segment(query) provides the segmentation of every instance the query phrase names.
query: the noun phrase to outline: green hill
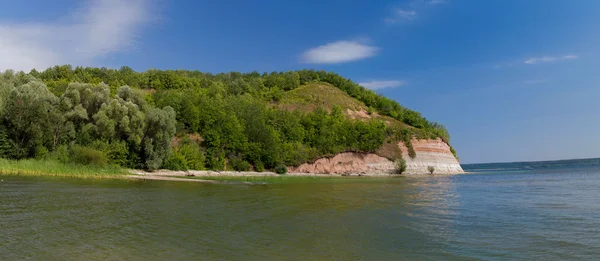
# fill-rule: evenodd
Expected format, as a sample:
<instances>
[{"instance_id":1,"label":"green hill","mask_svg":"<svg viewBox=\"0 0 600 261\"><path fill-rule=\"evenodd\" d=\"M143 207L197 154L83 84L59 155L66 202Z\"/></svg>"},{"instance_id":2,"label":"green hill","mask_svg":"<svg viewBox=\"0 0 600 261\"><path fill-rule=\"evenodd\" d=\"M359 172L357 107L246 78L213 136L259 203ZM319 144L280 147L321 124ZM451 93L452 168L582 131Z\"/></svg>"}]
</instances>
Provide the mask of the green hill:
<instances>
[{"instance_id":1,"label":"green hill","mask_svg":"<svg viewBox=\"0 0 600 261\"><path fill-rule=\"evenodd\" d=\"M313 111L318 107L323 107L330 111L332 110L335 105L340 106L345 113L347 110L356 111L367 111L368 107L363 103L351 97L345 92L327 83L310 83L292 90L285 92L278 103L280 108L291 110L300 110L308 112Z\"/></svg>"},{"instance_id":2,"label":"green hill","mask_svg":"<svg viewBox=\"0 0 600 261\"><path fill-rule=\"evenodd\" d=\"M230 73L212 74L195 71L176 70L136 72L125 66L119 69L71 67L67 65L53 67L41 72L17 73L8 71L0 75L0 157L16 159L31 158L47 158L70 162L107 163L131 168L208 169L281 169L345 151L376 152L389 158L398 157L397 152L390 151L390 145L399 140L410 142L410 137L429 138L439 137L449 143L449 134L443 126L427 120L419 114L331 72L308 70L273 73Z\"/></svg>"}]
</instances>

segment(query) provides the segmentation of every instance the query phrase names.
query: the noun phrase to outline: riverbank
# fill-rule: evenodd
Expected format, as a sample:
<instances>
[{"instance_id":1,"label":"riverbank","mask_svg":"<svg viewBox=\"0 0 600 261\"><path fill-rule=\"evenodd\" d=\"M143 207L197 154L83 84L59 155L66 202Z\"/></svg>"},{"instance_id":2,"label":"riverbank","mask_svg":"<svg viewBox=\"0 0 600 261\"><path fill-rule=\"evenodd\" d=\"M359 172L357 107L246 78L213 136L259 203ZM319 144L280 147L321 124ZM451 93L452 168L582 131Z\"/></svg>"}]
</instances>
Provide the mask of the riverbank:
<instances>
[{"instance_id":1,"label":"riverbank","mask_svg":"<svg viewBox=\"0 0 600 261\"><path fill-rule=\"evenodd\" d=\"M401 175L388 174L379 172L373 173L331 174L299 173L289 173L282 175L272 172L263 172L213 171L206 170L202 171L190 170L192 171L181 171L159 170L151 172L142 170L138 170L124 169L117 166L102 166L71 164L67 164L49 160L37 160L33 159L23 160L12 160L0 159L0 175L35 176L41 176L72 178L87 179L118 179L151 180L212 183L223 182L263 182L272 183L303 180L326 179L334 179L358 177L377 177L381 178L400 177Z\"/></svg>"},{"instance_id":2,"label":"riverbank","mask_svg":"<svg viewBox=\"0 0 600 261\"><path fill-rule=\"evenodd\" d=\"M67 164L55 161L47 160L25 159L27 160L14 160L0 159L0 175L38 176L64 177L69 178L97 179L116 178L125 178L130 173L126 170L116 166L100 166L73 164Z\"/></svg>"}]
</instances>

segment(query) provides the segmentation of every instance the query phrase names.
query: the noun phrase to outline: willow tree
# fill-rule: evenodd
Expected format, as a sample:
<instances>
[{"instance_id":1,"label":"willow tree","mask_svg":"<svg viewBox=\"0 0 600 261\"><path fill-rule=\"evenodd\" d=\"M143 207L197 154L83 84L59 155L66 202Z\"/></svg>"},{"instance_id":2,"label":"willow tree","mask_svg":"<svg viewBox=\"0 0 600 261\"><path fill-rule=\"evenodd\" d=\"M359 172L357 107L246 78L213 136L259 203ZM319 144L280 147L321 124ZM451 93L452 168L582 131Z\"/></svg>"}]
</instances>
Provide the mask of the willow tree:
<instances>
[{"instance_id":1,"label":"willow tree","mask_svg":"<svg viewBox=\"0 0 600 261\"><path fill-rule=\"evenodd\" d=\"M141 141L142 151L141 151L144 167L151 170L157 169L162 166L163 161L166 159L170 152L170 144L176 132L176 113L172 108L168 106L162 109L154 108L149 109L146 114L146 126L143 137Z\"/></svg>"},{"instance_id":2,"label":"willow tree","mask_svg":"<svg viewBox=\"0 0 600 261\"><path fill-rule=\"evenodd\" d=\"M4 122L9 137L14 143L14 157L19 158L30 156L35 156L37 149L43 147L45 143L51 143L52 139L52 134L47 130L54 130L60 115L55 106L58 102L58 98L51 93L43 83L35 81L17 87L11 91L4 102L3 114Z\"/></svg>"}]
</instances>

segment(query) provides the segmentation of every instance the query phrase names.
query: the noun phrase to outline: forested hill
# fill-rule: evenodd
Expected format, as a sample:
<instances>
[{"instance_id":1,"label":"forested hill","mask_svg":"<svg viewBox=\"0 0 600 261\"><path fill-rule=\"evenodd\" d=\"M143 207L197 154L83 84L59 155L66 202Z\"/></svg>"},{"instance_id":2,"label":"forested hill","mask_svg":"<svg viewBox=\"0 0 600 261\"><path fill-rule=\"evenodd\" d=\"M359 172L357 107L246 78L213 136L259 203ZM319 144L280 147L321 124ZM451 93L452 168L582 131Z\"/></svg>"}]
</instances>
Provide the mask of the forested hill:
<instances>
[{"instance_id":1,"label":"forested hill","mask_svg":"<svg viewBox=\"0 0 600 261\"><path fill-rule=\"evenodd\" d=\"M331 72L308 70L274 73L221 73L216 75L194 71L177 70L137 72L128 67L117 69L73 67L66 65L53 67L41 72L33 70L28 73L8 71L0 74L0 157L18 159L35 157L68 162L103 164L114 164L129 168L210 169L262 170L293 166L345 151L376 152L385 144L397 140L408 141L410 137L429 138L439 137L449 143L449 135L444 126L427 120L418 113L336 74Z\"/></svg>"}]
</instances>

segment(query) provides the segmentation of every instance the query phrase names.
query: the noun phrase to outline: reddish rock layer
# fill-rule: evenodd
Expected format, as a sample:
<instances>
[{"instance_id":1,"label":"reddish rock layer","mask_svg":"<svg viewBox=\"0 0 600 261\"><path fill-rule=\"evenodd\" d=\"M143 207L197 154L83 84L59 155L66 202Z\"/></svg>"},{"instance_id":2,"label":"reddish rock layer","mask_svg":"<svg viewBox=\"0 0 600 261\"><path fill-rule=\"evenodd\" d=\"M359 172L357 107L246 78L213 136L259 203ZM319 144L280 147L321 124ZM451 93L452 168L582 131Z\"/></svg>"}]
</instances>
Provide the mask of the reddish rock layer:
<instances>
[{"instance_id":1,"label":"reddish rock layer","mask_svg":"<svg viewBox=\"0 0 600 261\"><path fill-rule=\"evenodd\" d=\"M392 173L394 168L394 163L386 158L373 154L347 152L338 154L333 157L319 159L313 163L308 163L295 167L288 168L290 172L301 173L322 173L333 174L356 173L362 173L374 175ZM413 159L408 156L408 149L401 141L398 145L402 151L403 157L407 163L407 169L405 174L424 174L428 173L428 167L431 166L435 168L434 174L447 174L464 173L458 161L451 152L449 145L444 142L440 139L432 140L417 140L415 139L411 141L417 156Z\"/></svg>"}]
</instances>

